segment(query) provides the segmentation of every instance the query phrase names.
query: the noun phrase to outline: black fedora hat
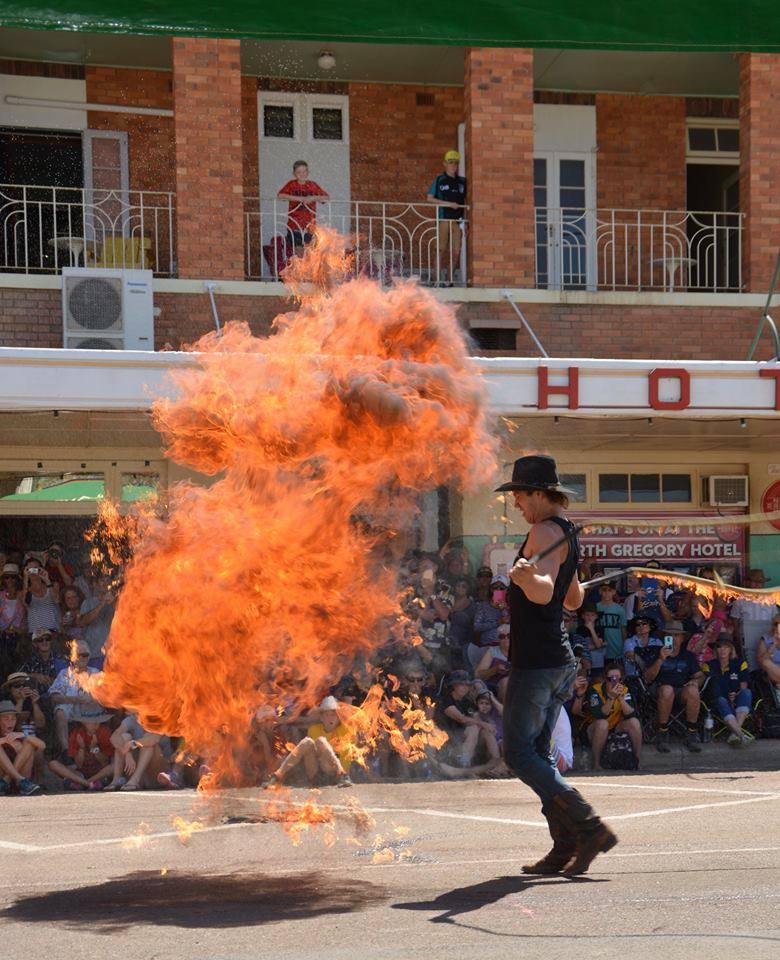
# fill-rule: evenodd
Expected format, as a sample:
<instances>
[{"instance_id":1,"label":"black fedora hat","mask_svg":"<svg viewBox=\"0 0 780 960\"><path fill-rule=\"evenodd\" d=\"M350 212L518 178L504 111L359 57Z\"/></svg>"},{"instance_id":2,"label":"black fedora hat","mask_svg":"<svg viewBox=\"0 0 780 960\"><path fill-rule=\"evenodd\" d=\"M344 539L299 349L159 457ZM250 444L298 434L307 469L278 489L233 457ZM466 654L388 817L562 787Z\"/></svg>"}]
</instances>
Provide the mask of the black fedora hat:
<instances>
[{"instance_id":1,"label":"black fedora hat","mask_svg":"<svg viewBox=\"0 0 780 960\"><path fill-rule=\"evenodd\" d=\"M575 491L565 488L560 484L555 460L551 457L543 455L528 455L514 461L512 480L497 487L495 492L503 492L516 490L557 492L572 496L576 495Z\"/></svg>"}]
</instances>

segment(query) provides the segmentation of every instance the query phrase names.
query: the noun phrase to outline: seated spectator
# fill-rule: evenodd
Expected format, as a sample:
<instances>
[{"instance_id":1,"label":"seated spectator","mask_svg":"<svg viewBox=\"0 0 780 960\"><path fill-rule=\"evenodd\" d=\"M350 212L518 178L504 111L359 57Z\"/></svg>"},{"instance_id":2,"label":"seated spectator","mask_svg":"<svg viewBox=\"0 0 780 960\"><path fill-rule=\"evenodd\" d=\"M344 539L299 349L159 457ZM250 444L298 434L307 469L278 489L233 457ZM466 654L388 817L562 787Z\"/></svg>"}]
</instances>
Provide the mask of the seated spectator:
<instances>
[{"instance_id":1,"label":"seated spectator","mask_svg":"<svg viewBox=\"0 0 780 960\"><path fill-rule=\"evenodd\" d=\"M73 584L74 571L70 565L64 562L65 547L59 540L51 542L43 557L44 568L51 583L60 585L60 594L63 587Z\"/></svg>"},{"instance_id":2,"label":"seated spectator","mask_svg":"<svg viewBox=\"0 0 780 960\"><path fill-rule=\"evenodd\" d=\"M68 666L68 660L54 655L54 634L49 630L39 630L32 635L32 642L33 654L21 665L20 670L31 678L38 692L41 696L41 705L51 718L53 710L49 696L49 689L52 683L59 673Z\"/></svg>"},{"instance_id":3,"label":"seated spectator","mask_svg":"<svg viewBox=\"0 0 780 960\"><path fill-rule=\"evenodd\" d=\"M599 770L603 769L601 763L602 754L609 735L614 732L626 732L630 738L637 765L641 755L642 735L641 724L635 712L632 697L624 683L622 669L616 664L607 668L604 680L591 683L585 698L586 708L582 701L579 708L584 724L585 733L593 754L594 769Z\"/></svg>"},{"instance_id":4,"label":"seated spectator","mask_svg":"<svg viewBox=\"0 0 780 960\"><path fill-rule=\"evenodd\" d=\"M688 633L692 635L698 633L701 620L701 615L698 603L692 590L679 588L674 591L668 599L667 605L673 617L681 622Z\"/></svg>"},{"instance_id":5,"label":"seated spectator","mask_svg":"<svg viewBox=\"0 0 780 960\"><path fill-rule=\"evenodd\" d=\"M30 796L41 793L41 787L30 778L35 764L36 754L42 755L45 747L44 742L36 736L24 733L17 728L18 714L15 705L9 700L0 701L0 796L6 795L14 788L23 796Z\"/></svg>"},{"instance_id":6,"label":"seated spectator","mask_svg":"<svg viewBox=\"0 0 780 960\"><path fill-rule=\"evenodd\" d=\"M483 566L478 568L475 578L475 602L489 602L490 598L490 588L493 581L493 572L490 566Z\"/></svg>"},{"instance_id":7,"label":"seated spectator","mask_svg":"<svg viewBox=\"0 0 780 960\"><path fill-rule=\"evenodd\" d=\"M436 765L445 776L452 778L475 777L500 765L501 758L493 724L481 718L473 698L472 683L467 671L454 671L448 678L445 690L437 705L435 717L437 726L448 734L449 739L440 752ZM477 753L481 748L488 760L482 764L475 764Z\"/></svg>"},{"instance_id":8,"label":"seated spectator","mask_svg":"<svg viewBox=\"0 0 780 960\"><path fill-rule=\"evenodd\" d=\"M141 725L135 715L127 715L111 736L110 741L114 749L111 779L106 786L106 790L136 791L153 787L161 770L169 768L161 747L164 738L159 734L148 732Z\"/></svg>"},{"instance_id":9,"label":"seated spectator","mask_svg":"<svg viewBox=\"0 0 780 960\"><path fill-rule=\"evenodd\" d=\"M765 674L775 692L776 703L780 705L780 614L772 618L771 631L768 635L763 635L757 647L757 661L759 669Z\"/></svg>"},{"instance_id":10,"label":"seated spectator","mask_svg":"<svg viewBox=\"0 0 780 960\"><path fill-rule=\"evenodd\" d=\"M579 619L578 613L564 609L563 614L563 623L569 638L573 653L579 664L585 668L586 676L591 668L591 662L589 657L590 639L590 634Z\"/></svg>"},{"instance_id":11,"label":"seated spectator","mask_svg":"<svg viewBox=\"0 0 780 960\"><path fill-rule=\"evenodd\" d=\"M475 679L472 685L472 693L479 718L485 720L493 725L496 740L500 748L503 739L503 705L488 688L484 682Z\"/></svg>"},{"instance_id":12,"label":"seated spectator","mask_svg":"<svg viewBox=\"0 0 780 960\"><path fill-rule=\"evenodd\" d=\"M552 755L559 773L563 774L573 767L573 743L571 722L567 710L563 709L559 712L557 721L552 733Z\"/></svg>"},{"instance_id":13,"label":"seated spectator","mask_svg":"<svg viewBox=\"0 0 780 960\"><path fill-rule=\"evenodd\" d=\"M490 691L494 693L502 705L505 699L506 689L511 666L508 659L510 643L510 624L499 624L498 631L498 647L492 646L485 648L475 670L475 678L484 681L487 685Z\"/></svg>"},{"instance_id":14,"label":"seated spectator","mask_svg":"<svg viewBox=\"0 0 780 960\"><path fill-rule=\"evenodd\" d=\"M662 641L650 632L654 629L655 621L648 617L640 615L633 620L634 634L624 642L624 657L626 665L626 676L631 677L641 673L643 666L652 663L656 659L657 651L662 645Z\"/></svg>"},{"instance_id":15,"label":"seated spectator","mask_svg":"<svg viewBox=\"0 0 780 960\"><path fill-rule=\"evenodd\" d=\"M442 579L448 584L454 594L456 585L459 581L464 580L469 583L467 573L467 555L462 547L451 547L446 553L442 553L445 563L445 567Z\"/></svg>"},{"instance_id":16,"label":"seated spectator","mask_svg":"<svg viewBox=\"0 0 780 960\"><path fill-rule=\"evenodd\" d=\"M9 675L3 685L3 689L14 704L17 711L19 726L25 733L43 735L47 726L47 720L40 704L40 695L31 678L27 674L17 671Z\"/></svg>"},{"instance_id":17,"label":"seated spectator","mask_svg":"<svg viewBox=\"0 0 780 960\"><path fill-rule=\"evenodd\" d=\"M704 676L710 678L706 688L707 700L713 712L722 719L731 732L727 740L729 746L742 747L752 739L742 728L752 706L752 694L749 688L750 673L746 661L736 656L733 644L729 636L721 636L717 641L716 651L717 655L715 659L703 665Z\"/></svg>"},{"instance_id":18,"label":"seated spectator","mask_svg":"<svg viewBox=\"0 0 780 960\"><path fill-rule=\"evenodd\" d=\"M309 179L309 167L305 160L297 160L293 165L293 178L284 185L277 195L277 199L289 201L288 208L287 231L297 256L302 255L305 246L312 241L314 228L316 224L316 209L318 201L327 201L331 198L324 189L314 181Z\"/></svg>"},{"instance_id":19,"label":"seated spectator","mask_svg":"<svg viewBox=\"0 0 780 960\"><path fill-rule=\"evenodd\" d=\"M49 761L49 769L62 780L65 790L101 790L112 780L114 747L111 741L111 730L108 724L112 718L112 714L82 710L80 722L70 732L68 747L68 763L55 759Z\"/></svg>"},{"instance_id":20,"label":"seated spectator","mask_svg":"<svg viewBox=\"0 0 780 960\"><path fill-rule=\"evenodd\" d=\"M93 674L99 671L87 665L90 657L89 649L83 641L78 641L75 652L75 661L61 670L47 691L53 707L55 733L61 761L67 762L69 742L69 724L79 721L82 709L96 713L99 706L91 695L84 691L80 683L79 673Z\"/></svg>"},{"instance_id":21,"label":"seated spectator","mask_svg":"<svg viewBox=\"0 0 780 960\"><path fill-rule=\"evenodd\" d=\"M448 587L437 584L435 570L431 565L421 562L418 584L413 598L407 608L410 616L418 621L418 629L423 641L422 645L430 656L431 665L438 676L447 670L449 663L449 620L451 612L451 594Z\"/></svg>"},{"instance_id":22,"label":"seated spectator","mask_svg":"<svg viewBox=\"0 0 780 960\"><path fill-rule=\"evenodd\" d=\"M703 623L701 631L692 636L688 642L687 647L688 651L694 654L700 666L711 661L715 658L715 645L724 627L723 621L717 617Z\"/></svg>"},{"instance_id":23,"label":"seated spectator","mask_svg":"<svg viewBox=\"0 0 780 960\"><path fill-rule=\"evenodd\" d=\"M85 629L80 620L80 611L85 598L78 588L72 585L61 588L61 601L60 605L61 625L60 633L67 641L82 639Z\"/></svg>"},{"instance_id":24,"label":"seated spectator","mask_svg":"<svg viewBox=\"0 0 780 960\"><path fill-rule=\"evenodd\" d=\"M684 707L687 729L684 742L689 751L697 753L701 751L701 741L698 731L698 719L700 708L700 685L703 678L703 673L694 655L683 649L686 633L678 622L673 621L664 628L671 637L671 647L665 644L659 648L653 661L643 666L643 676L646 682L652 684L657 698L657 721L658 729L656 744L658 751L664 753L670 752L669 737L669 718L676 702Z\"/></svg>"},{"instance_id":25,"label":"seated spectator","mask_svg":"<svg viewBox=\"0 0 780 960\"><path fill-rule=\"evenodd\" d=\"M478 601L475 606L473 630L474 634L474 639L467 649L467 657L469 665L473 671L483 656L486 647L498 647L498 628L502 620L506 619L508 610L507 599L508 577L495 577L491 583L489 601Z\"/></svg>"},{"instance_id":26,"label":"seated spectator","mask_svg":"<svg viewBox=\"0 0 780 960\"><path fill-rule=\"evenodd\" d=\"M626 635L627 619L624 606L616 602L616 589L614 583L605 583L600 585L600 600L596 606L598 617L598 634L604 638L604 653L606 661L619 661L622 665L623 653L623 645Z\"/></svg>"},{"instance_id":27,"label":"seated spectator","mask_svg":"<svg viewBox=\"0 0 780 960\"><path fill-rule=\"evenodd\" d=\"M339 704L333 696L327 696L322 702L312 718L317 717L317 721L309 726L307 734L284 759L281 764L265 783L267 787L283 784L297 773L296 785L320 786L334 784L339 787L351 787L352 782L347 773L352 761L353 731L342 720L339 714Z\"/></svg>"},{"instance_id":28,"label":"seated spectator","mask_svg":"<svg viewBox=\"0 0 780 960\"><path fill-rule=\"evenodd\" d=\"M51 583L42 563L32 558L25 564L23 575L22 594L27 614L28 629L34 633L43 630L58 631L60 626L59 591L59 583Z\"/></svg>"}]
</instances>

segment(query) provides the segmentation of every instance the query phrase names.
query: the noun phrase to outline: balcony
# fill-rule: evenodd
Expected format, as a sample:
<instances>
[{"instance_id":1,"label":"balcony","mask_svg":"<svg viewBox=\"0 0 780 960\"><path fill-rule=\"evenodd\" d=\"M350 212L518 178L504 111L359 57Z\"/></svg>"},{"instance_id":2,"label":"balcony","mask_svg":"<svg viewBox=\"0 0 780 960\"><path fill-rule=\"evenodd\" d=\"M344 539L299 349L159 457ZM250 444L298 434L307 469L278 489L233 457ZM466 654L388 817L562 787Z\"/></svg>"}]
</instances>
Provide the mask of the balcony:
<instances>
[{"instance_id":1,"label":"balcony","mask_svg":"<svg viewBox=\"0 0 780 960\"><path fill-rule=\"evenodd\" d=\"M355 273L388 283L400 278L415 278L425 286L465 286L467 282L466 269L466 245L467 221L438 221L436 204L371 201L332 201L317 204L317 222L334 228L354 238ZM288 219L288 201L245 197L245 231L246 275L249 280L275 281L295 250L293 230Z\"/></svg>"},{"instance_id":2,"label":"balcony","mask_svg":"<svg viewBox=\"0 0 780 960\"><path fill-rule=\"evenodd\" d=\"M0 271L32 274L59 273L63 267L77 266L120 269L148 269L160 276L174 276L176 271L174 248L175 226L175 194L166 192L108 190L8 184L0 184Z\"/></svg>"},{"instance_id":3,"label":"balcony","mask_svg":"<svg viewBox=\"0 0 780 960\"><path fill-rule=\"evenodd\" d=\"M739 292L742 288L742 240L744 213L642 210L551 208L541 207L535 210L536 242L536 288L562 290L660 291L672 292Z\"/></svg>"}]
</instances>

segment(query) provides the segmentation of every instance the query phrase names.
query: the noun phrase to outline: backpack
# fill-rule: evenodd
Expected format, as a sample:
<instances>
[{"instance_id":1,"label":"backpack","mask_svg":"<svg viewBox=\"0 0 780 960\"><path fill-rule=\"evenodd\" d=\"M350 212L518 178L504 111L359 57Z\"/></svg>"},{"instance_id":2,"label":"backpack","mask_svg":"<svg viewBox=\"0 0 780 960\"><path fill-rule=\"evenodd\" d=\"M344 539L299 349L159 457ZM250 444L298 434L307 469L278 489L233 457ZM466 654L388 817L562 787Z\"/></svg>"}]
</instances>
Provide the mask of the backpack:
<instances>
[{"instance_id":1,"label":"backpack","mask_svg":"<svg viewBox=\"0 0 780 960\"><path fill-rule=\"evenodd\" d=\"M634 754L630 736L625 732L612 732L608 737L601 756L601 765L607 769L618 770L638 770L638 761Z\"/></svg>"}]
</instances>

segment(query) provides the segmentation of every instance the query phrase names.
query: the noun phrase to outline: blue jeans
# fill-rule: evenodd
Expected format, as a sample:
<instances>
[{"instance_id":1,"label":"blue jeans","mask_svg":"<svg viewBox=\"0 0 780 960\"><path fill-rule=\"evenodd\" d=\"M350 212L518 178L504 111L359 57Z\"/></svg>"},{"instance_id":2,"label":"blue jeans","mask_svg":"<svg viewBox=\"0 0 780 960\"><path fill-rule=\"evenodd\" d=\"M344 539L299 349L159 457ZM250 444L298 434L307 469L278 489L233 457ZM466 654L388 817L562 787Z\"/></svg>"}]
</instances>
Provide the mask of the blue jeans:
<instances>
[{"instance_id":1,"label":"blue jeans","mask_svg":"<svg viewBox=\"0 0 780 960\"><path fill-rule=\"evenodd\" d=\"M735 708L749 711L752 705L752 692L748 689L738 690L734 705L725 697L718 697L713 704L714 712L723 719L730 716L734 716Z\"/></svg>"},{"instance_id":2,"label":"blue jeans","mask_svg":"<svg viewBox=\"0 0 780 960\"><path fill-rule=\"evenodd\" d=\"M570 698L577 669L572 665L564 667L526 670L512 669L509 677L503 713L504 753L506 763L515 774L539 796L545 808L557 794L574 791L560 775L551 752L551 736L563 704Z\"/></svg>"}]
</instances>

